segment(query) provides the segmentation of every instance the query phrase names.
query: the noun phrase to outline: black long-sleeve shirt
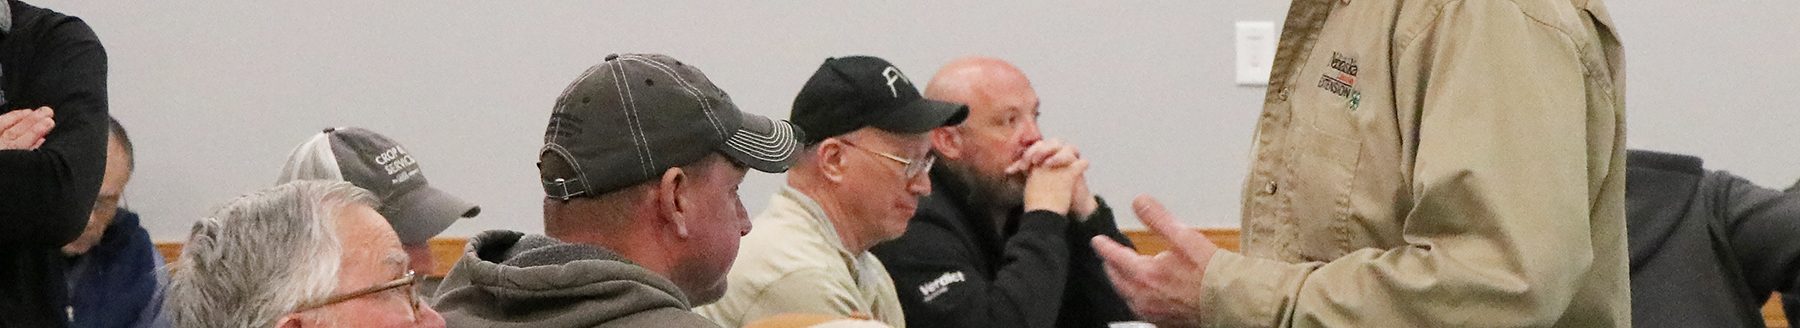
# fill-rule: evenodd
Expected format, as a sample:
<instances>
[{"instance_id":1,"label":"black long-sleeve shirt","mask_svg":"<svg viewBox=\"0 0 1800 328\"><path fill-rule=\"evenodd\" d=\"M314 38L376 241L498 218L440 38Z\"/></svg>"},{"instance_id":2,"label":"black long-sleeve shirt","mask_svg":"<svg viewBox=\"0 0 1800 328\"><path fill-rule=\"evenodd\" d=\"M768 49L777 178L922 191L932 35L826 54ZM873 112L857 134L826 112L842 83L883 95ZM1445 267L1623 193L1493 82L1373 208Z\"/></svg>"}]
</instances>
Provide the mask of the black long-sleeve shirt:
<instances>
[{"instance_id":1,"label":"black long-sleeve shirt","mask_svg":"<svg viewBox=\"0 0 1800 328\"><path fill-rule=\"evenodd\" d=\"M37 150L0 150L0 327L60 327L66 325L66 299L59 248L79 235L85 226L103 174L107 139L106 54L94 32L80 19L15 1L5 1L11 17L10 26L0 30L0 113L48 106L54 109L56 126L46 137L46 142Z\"/></svg>"},{"instance_id":2,"label":"black long-sleeve shirt","mask_svg":"<svg viewBox=\"0 0 1800 328\"><path fill-rule=\"evenodd\" d=\"M1131 242L1118 231L1109 209L1104 204L1083 223L1071 224L1076 221L1049 211L1013 212L1007 227L1000 227L964 202L968 188L947 170L932 170L934 193L923 199L904 236L876 246L871 250L886 266L895 284L909 328L957 327L1104 327L1107 322L1133 320L1132 314L1114 290L1088 240L1095 235L1106 235L1129 246Z\"/></svg>"}]
</instances>

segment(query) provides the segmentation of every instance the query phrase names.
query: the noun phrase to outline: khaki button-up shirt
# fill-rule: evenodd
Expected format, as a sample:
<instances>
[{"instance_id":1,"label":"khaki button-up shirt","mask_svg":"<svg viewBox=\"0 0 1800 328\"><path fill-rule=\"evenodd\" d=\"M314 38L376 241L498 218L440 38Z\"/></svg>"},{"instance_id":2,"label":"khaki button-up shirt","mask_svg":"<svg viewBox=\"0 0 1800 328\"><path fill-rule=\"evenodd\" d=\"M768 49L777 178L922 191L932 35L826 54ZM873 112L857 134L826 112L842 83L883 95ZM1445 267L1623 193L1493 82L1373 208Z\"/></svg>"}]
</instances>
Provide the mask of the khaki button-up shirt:
<instances>
[{"instance_id":1,"label":"khaki button-up shirt","mask_svg":"<svg viewBox=\"0 0 1800 328\"><path fill-rule=\"evenodd\" d=\"M755 229L742 239L739 253L728 275L726 295L712 304L696 308L696 312L726 327L739 327L758 320L785 313L805 313L844 316L863 314L892 327L905 327L904 317L893 282L883 264L869 252L853 254L846 249L832 223L814 200L792 187L784 187L771 200L767 208L754 219Z\"/></svg>"},{"instance_id":2,"label":"khaki button-up shirt","mask_svg":"<svg viewBox=\"0 0 1800 328\"><path fill-rule=\"evenodd\" d=\"M1629 290L1624 218L1625 140L1621 49L1606 11L1599 0L1294 0L1285 25L1254 147L1254 162L1243 193L1243 255L1220 251L1205 270L1204 324L1225 326L1456 327L1487 326L1629 327Z\"/></svg>"}]
</instances>

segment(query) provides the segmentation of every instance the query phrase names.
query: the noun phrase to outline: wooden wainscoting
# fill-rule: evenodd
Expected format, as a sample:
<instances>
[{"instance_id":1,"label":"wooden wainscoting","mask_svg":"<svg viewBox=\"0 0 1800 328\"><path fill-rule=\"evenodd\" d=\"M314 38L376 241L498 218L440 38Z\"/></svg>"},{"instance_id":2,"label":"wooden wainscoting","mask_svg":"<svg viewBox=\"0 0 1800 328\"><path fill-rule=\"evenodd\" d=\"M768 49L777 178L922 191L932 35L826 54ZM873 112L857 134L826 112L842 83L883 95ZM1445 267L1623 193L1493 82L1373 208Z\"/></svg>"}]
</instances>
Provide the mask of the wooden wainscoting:
<instances>
[{"instance_id":1,"label":"wooden wainscoting","mask_svg":"<svg viewBox=\"0 0 1800 328\"><path fill-rule=\"evenodd\" d=\"M425 274L435 277L442 277L447 273L461 255L467 241L467 237L444 237L442 238L435 238L429 241L431 252L436 264L434 271ZM167 263L173 263L177 261L182 247L182 242L155 242L157 250L165 259Z\"/></svg>"},{"instance_id":2,"label":"wooden wainscoting","mask_svg":"<svg viewBox=\"0 0 1800 328\"><path fill-rule=\"evenodd\" d=\"M1160 252L1168 248L1170 243L1159 235L1146 230L1125 231L1125 235L1133 240L1139 253L1148 255ZM1239 229L1201 228L1197 230L1209 238L1217 245L1223 249L1234 251L1239 250L1240 236ZM1782 308L1779 294L1771 297L1770 301L1763 306L1762 312L1768 327L1777 328L1786 328L1790 327Z\"/></svg>"}]
</instances>

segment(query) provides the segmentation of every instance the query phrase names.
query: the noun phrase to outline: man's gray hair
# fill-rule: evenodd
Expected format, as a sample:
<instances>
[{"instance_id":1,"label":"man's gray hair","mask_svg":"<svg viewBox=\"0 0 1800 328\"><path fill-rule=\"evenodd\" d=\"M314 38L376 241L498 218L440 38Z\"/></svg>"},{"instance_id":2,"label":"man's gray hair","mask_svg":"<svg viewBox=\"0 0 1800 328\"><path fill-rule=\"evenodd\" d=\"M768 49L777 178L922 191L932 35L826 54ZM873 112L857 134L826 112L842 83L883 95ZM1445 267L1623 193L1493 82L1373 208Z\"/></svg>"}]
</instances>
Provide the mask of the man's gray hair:
<instances>
[{"instance_id":1,"label":"man's gray hair","mask_svg":"<svg viewBox=\"0 0 1800 328\"><path fill-rule=\"evenodd\" d=\"M369 192L347 182L315 181L291 182L238 197L195 224L179 259L172 268L165 309L175 327L272 327L281 318L305 302L328 298L336 288L343 250L336 232L336 215L350 204L378 207L378 199Z\"/></svg>"}]
</instances>

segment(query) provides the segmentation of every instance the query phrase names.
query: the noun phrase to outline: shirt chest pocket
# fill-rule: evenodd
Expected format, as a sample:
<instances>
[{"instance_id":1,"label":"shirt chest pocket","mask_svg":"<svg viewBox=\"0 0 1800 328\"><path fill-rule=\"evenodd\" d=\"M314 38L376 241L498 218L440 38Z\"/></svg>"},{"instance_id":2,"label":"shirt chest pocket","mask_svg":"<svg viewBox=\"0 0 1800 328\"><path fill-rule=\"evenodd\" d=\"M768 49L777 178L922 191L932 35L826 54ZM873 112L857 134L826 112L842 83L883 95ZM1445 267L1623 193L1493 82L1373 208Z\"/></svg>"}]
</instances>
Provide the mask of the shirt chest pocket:
<instances>
[{"instance_id":1,"label":"shirt chest pocket","mask_svg":"<svg viewBox=\"0 0 1800 328\"><path fill-rule=\"evenodd\" d=\"M1283 191L1287 193L1288 207L1303 246L1298 250L1303 258L1320 261L1333 259L1348 251L1351 245L1352 208L1350 198L1362 145L1355 111L1361 96L1349 82L1355 78L1337 68L1309 69L1311 79L1301 85L1302 92L1293 105L1295 120L1288 143L1289 158Z\"/></svg>"}]
</instances>

